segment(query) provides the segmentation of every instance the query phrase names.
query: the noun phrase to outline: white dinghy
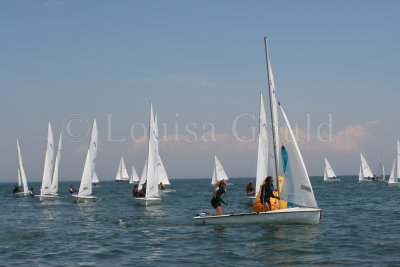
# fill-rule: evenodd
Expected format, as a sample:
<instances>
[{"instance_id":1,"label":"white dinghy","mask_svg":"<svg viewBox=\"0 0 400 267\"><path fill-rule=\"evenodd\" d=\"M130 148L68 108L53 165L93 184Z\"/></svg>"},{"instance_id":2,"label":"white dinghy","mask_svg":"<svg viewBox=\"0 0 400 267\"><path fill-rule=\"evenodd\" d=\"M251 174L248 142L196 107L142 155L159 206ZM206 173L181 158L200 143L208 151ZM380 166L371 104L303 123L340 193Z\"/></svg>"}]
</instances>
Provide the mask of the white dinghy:
<instances>
[{"instance_id":1,"label":"white dinghy","mask_svg":"<svg viewBox=\"0 0 400 267\"><path fill-rule=\"evenodd\" d=\"M130 179L129 175L127 171L125 163L123 157L121 157L118 168L116 176L116 182L128 182Z\"/></svg>"},{"instance_id":2,"label":"white dinghy","mask_svg":"<svg viewBox=\"0 0 400 267\"><path fill-rule=\"evenodd\" d=\"M92 195L92 179L94 171L95 163L97 155L98 134L96 120L94 119L93 123L92 132L88 149L85 162L84 168L78 193L72 195L76 200L76 202L94 201L98 198Z\"/></svg>"},{"instance_id":3,"label":"white dinghy","mask_svg":"<svg viewBox=\"0 0 400 267\"><path fill-rule=\"evenodd\" d=\"M374 180L374 176L365 158L362 153L360 153L361 161L359 173L359 182L365 182L372 181Z\"/></svg>"},{"instance_id":4,"label":"white dinghy","mask_svg":"<svg viewBox=\"0 0 400 267\"><path fill-rule=\"evenodd\" d=\"M333 169L327 159L325 157L325 161L324 178L324 182L340 182L340 179L336 177L336 175L333 170Z\"/></svg>"},{"instance_id":5,"label":"white dinghy","mask_svg":"<svg viewBox=\"0 0 400 267\"><path fill-rule=\"evenodd\" d=\"M158 128L156 120L154 116L152 103L150 109L149 130L148 151L148 155L144 170L139 184L138 191L145 189L145 197L136 197L134 198L137 203L148 206L153 205L161 204L162 200L159 193L159 184L157 162L158 164Z\"/></svg>"},{"instance_id":6,"label":"white dinghy","mask_svg":"<svg viewBox=\"0 0 400 267\"><path fill-rule=\"evenodd\" d=\"M22 196L29 195L30 193L27 182L25 171L23 165L21 153L19 143L17 138L17 144L18 164L18 178L17 191L14 191L14 195L18 196Z\"/></svg>"},{"instance_id":7,"label":"white dinghy","mask_svg":"<svg viewBox=\"0 0 400 267\"><path fill-rule=\"evenodd\" d=\"M278 102L276 98L274 82L269 57L268 50L267 37L264 38L265 43L269 91L269 96L271 112L272 129L275 169L275 177L279 177L277 188L280 193L279 209L266 212L257 212L243 213L215 216L210 216L203 213L193 218L196 224L211 224L215 225L222 224L249 224L253 223L268 224L318 224L320 220L320 214L321 210L317 205L306 168L291 127L285 113L281 106L280 108L289 133L289 140L281 150L279 148L278 113L277 115ZM282 170L284 177L279 176L279 170ZM282 166L280 166L279 156L282 156Z\"/></svg>"},{"instance_id":8,"label":"white dinghy","mask_svg":"<svg viewBox=\"0 0 400 267\"><path fill-rule=\"evenodd\" d=\"M130 178L129 183L131 184L135 184L139 183L140 180L136 170L132 164L132 169Z\"/></svg>"},{"instance_id":9,"label":"white dinghy","mask_svg":"<svg viewBox=\"0 0 400 267\"><path fill-rule=\"evenodd\" d=\"M396 186L400 186L400 174L399 170L400 158L400 143L398 139L397 141L396 156L394 160L390 175L388 182L388 185L392 187Z\"/></svg>"},{"instance_id":10,"label":"white dinghy","mask_svg":"<svg viewBox=\"0 0 400 267\"><path fill-rule=\"evenodd\" d=\"M228 181L229 179L221 163L217 157L216 155L214 161L215 164L213 172L212 180L211 181L211 185L216 186L219 182L223 180Z\"/></svg>"}]
</instances>

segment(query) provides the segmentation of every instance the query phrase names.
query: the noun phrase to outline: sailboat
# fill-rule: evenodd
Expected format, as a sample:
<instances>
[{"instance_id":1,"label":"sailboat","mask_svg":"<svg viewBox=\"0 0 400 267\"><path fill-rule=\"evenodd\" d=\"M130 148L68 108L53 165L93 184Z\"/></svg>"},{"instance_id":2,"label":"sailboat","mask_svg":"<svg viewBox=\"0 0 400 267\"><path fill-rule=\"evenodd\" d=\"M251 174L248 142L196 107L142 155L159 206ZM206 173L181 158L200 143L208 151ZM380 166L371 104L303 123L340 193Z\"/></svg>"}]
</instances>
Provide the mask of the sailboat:
<instances>
[{"instance_id":1,"label":"sailboat","mask_svg":"<svg viewBox=\"0 0 400 267\"><path fill-rule=\"evenodd\" d=\"M359 172L359 182L373 181L374 177L370 168L365 158L362 153L360 153L361 161Z\"/></svg>"},{"instance_id":2,"label":"sailboat","mask_svg":"<svg viewBox=\"0 0 400 267\"><path fill-rule=\"evenodd\" d=\"M396 156L394 160L390 175L388 182L388 185L391 186L400 186L400 173L399 169L400 161L400 143L398 139L397 141Z\"/></svg>"},{"instance_id":3,"label":"sailboat","mask_svg":"<svg viewBox=\"0 0 400 267\"><path fill-rule=\"evenodd\" d=\"M17 187L18 192L14 192L14 195L22 196L30 194L27 182L25 171L23 165L21 153L19 143L17 138L17 144L18 164L18 189Z\"/></svg>"},{"instance_id":4,"label":"sailboat","mask_svg":"<svg viewBox=\"0 0 400 267\"><path fill-rule=\"evenodd\" d=\"M378 174L375 178L380 181L385 181L386 177L385 173L385 169L383 163L383 153L381 153L381 160L379 164L377 174Z\"/></svg>"},{"instance_id":5,"label":"sailboat","mask_svg":"<svg viewBox=\"0 0 400 267\"><path fill-rule=\"evenodd\" d=\"M302 157L291 127L283 108L277 100L272 71L269 58L268 50L267 37L264 38L266 52L266 56L271 114L273 145L274 153L275 177L279 177L277 184L280 199L279 204L279 209L266 212L255 212L234 214L215 216L206 214L202 214L194 217L195 224L248 224L252 223L273 224L319 224L321 210L317 205L309 177ZM277 114L278 104L282 114L288 130L290 139L281 149L279 149L278 112ZM282 166L280 166L280 156L282 156ZM278 176L281 171L284 177Z\"/></svg>"},{"instance_id":6,"label":"sailboat","mask_svg":"<svg viewBox=\"0 0 400 267\"><path fill-rule=\"evenodd\" d=\"M62 137L61 133L56 155L54 149L53 134L50 122L49 121L48 128L48 134L47 139L45 159L44 168L40 193L40 195L34 195L42 200L49 199L58 199L58 186L59 166L61 154Z\"/></svg>"},{"instance_id":7,"label":"sailboat","mask_svg":"<svg viewBox=\"0 0 400 267\"><path fill-rule=\"evenodd\" d=\"M99 183L99 180L96 172L94 171L92 179L92 185L95 186Z\"/></svg>"},{"instance_id":8,"label":"sailboat","mask_svg":"<svg viewBox=\"0 0 400 267\"><path fill-rule=\"evenodd\" d=\"M136 171L136 170L132 164L132 168L131 175L129 181L130 184L135 184L139 183L140 179Z\"/></svg>"},{"instance_id":9,"label":"sailboat","mask_svg":"<svg viewBox=\"0 0 400 267\"><path fill-rule=\"evenodd\" d=\"M215 164L212 177L211 185L215 186L218 183L222 180L228 181L229 179L222 165L216 155L214 160Z\"/></svg>"},{"instance_id":10,"label":"sailboat","mask_svg":"<svg viewBox=\"0 0 400 267\"><path fill-rule=\"evenodd\" d=\"M76 198L76 202L83 202L89 200L95 201L98 198L92 195L92 179L94 171L97 154L98 134L96 120L94 119L93 123L91 136L89 145L85 161L85 163L79 189L78 194L71 195Z\"/></svg>"},{"instance_id":11,"label":"sailboat","mask_svg":"<svg viewBox=\"0 0 400 267\"><path fill-rule=\"evenodd\" d=\"M341 180L338 178L336 178L336 176L330 164L326 158L325 159L324 179L324 182L338 182Z\"/></svg>"},{"instance_id":12,"label":"sailboat","mask_svg":"<svg viewBox=\"0 0 400 267\"><path fill-rule=\"evenodd\" d=\"M169 185L170 185L170 180L169 182L168 176L163 163L161 159L160 155L158 155L158 160L157 165L158 173L159 183L162 183L164 186Z\"/></svg>"},{"instance_id":13,"label":"sailboat","mask_svg":"<svg viewBox=\"0 0 400 267\"><path fill-rule=\"evenodd\" d=\"M139 204L148 205L160 204L162 199L160 198L158 183L159 185L157 162L158 164L158 128L156 119L153 112L153 107L151 103L150 108L149 128L148 145L148 155L147 160L145 166L145 170L143 171L141 179L139 183L138 190L145 189L145 197L138 197L134 198Z\"/></svg>"},{"instance_id":14,"label":"sailboat","mask_svg":"<svg viewBox=\"0 0 400 267\"><path fill-rule=\"evenodd\" d=\"M264 180L267 176L269 160L268 145L268 132L267 134L268 129L267 124L266 115L262 93L260 95L259 124L258 146L257 155L257 162L256 179L256 183L255 192L254 196L246 196L251 199L255 199L258 194L262 184Z\"/></svg>"},{"instance_id":15,"label":"sailboat","mask_svg":"<svg viewBox=\"0 0 400 267\"><path fill-rule=\"evenodd\" d=\"M116 182L125 182L130 180L129 175L127 171L125 163L123 157L121 157L119 164L118 170L116 176Z\"/></svg>"}]
</instances>

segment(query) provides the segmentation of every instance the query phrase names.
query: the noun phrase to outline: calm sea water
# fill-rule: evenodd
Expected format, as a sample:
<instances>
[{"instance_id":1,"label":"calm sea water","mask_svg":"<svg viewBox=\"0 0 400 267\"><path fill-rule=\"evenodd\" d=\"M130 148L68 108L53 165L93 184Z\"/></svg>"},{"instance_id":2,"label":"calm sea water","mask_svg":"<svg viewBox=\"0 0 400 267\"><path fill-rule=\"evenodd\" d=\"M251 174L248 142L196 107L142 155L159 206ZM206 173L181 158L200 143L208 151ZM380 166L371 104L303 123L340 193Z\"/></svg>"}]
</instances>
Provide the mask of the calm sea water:
<instances>
[{"instance_id":1,"label":"calm sea water","mask_svg":"<svg viewBox=\"0 0 400 267\"><path fill-rule=\"evenodd\" d=\"M45 266L49 265L68 266L176 266L255 266L278 265L332 265L385 266L400 265L400 188L390 188L384 182L358 183L357 177L344 177L341 183L324 183L321 177L313 177L312 182L317 201L323 211L320 225L243 225L219 227L205 225L195 226L191 217L203 210L210 210L211 189L209 179L172 180L171 192L164 193L164 202L159 206L144 207L136 205L131 194L131 185L126 183L104 182L94 188L94 194L100 198L96 203L75 204L68 192L69 182L60 182L60 200L41 202L31 197L15 197L11 194L13 183L0 184L0 266L22 265ZM226 198L228 205L223 207L225 213L248 211L251 207L247 204L244 191L248 179L231 179ZM33 183L37 192L41 184ZM80 182L74 182L76 188Z\"/></svg>"}]
</instances>

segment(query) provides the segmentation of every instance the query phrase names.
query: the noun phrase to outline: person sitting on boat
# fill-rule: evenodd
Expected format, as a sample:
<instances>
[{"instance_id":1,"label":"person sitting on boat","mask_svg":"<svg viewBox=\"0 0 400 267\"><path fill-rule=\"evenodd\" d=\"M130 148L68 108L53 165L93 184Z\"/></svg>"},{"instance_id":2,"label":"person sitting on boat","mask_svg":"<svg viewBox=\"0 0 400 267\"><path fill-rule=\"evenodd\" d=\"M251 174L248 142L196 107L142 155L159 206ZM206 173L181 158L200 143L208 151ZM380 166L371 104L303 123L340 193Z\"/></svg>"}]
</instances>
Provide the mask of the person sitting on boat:
<instances>
[{"instance_id":1,"label":"person sitting on boat","mask_svg":"<svg viewBox=\"0 0 400 267\"><path fill-rule=\"evenodd\" d=\"M273 192L273 177L269 176L264 180L264 181L261 187L261 191L260 198L261 203L263 203L263 211L270 211L271 209L270 197L279 199L279 197L276 197Z\"/></svg>"},{"instance_id":2,"label":"person sitting on boat","mask_svg":"<svg viewBox=\"0 0 400 267\"><path fill-rule=\"evenodd\" d=\"M228 205L222 199L224 195L226 192L225 187L226 189L226 182L225 180L221 180L217 185L218 185L218 189L215 194L211 200L211 204L214 209L216 209L216 212L218 216L222 215L222 210L221 203Z\"/></svg>"},{"instance_id":3,"label":"person sitting on boat","mask_svg":"<svg viewBox=\"0 0 400 267\"><path fill-rule=\"evenodd\" d=\"M249 181L246 187L246 195L249 196L253 196L255 193L254 186L253 188L252 181Z\"/></svg>"},{"instance_id":4,"label":"person sitting on boat","mask_svg":"<svg viewBox=\"0 0 400 267\"><path fill-rule=\"evenodd\" d=\"M33 198L34 194L34 190L32 186L29 190L30 192L30 194Z\"/></svg>"},{"instance_id":5,"label":"person sitting on boat","mask_svg":"<svg viewBox=\"0 0 400 267\"><path fill-rule=\"evenodd\" d=\"M135 184L133 188L133 189L132 193L134 198L139 197L139 193L138 186L140 185L136 184Z\"/></svg>"},{"instance_id":6,"label":"person sitting on boat","mask_svg":"<svg viewBox=\"0 0 400 267\"><path fill-rule=\"evenodd\" d=\"M159 187L160 190L164 190L165 188L165 187L162 182L160 182Z\"/></svg>"},{"instance_id":7,"label":"person sitting on boat","mask_svg":"<svg viewBox=\"0 0 400 267\"><path fill-rule=\"evenodd\" d=\"M20 192L21 191L19 186L17 185L19 184L16 184L13 190L14 195L15 194Z\"/></svg>"},{"instance_id":8,"label":"person sitting on boat","mask_svg":"<svg viewBox=\"0 0 400 267\"><path fill-rule=\"evenodd\" d=\"M75 189L73 185L71 184L69 188L69 191L72 195L75 191Z\"/></svg>"}]
</instances>

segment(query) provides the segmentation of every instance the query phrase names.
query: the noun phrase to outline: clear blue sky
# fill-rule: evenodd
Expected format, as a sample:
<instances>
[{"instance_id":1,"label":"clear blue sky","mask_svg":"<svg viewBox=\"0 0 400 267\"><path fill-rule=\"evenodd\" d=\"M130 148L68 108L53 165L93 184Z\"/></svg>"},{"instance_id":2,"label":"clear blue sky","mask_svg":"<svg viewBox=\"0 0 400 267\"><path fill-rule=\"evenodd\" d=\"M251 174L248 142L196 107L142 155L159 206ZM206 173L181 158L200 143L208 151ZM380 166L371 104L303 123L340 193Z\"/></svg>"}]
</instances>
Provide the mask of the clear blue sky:
<instances>
[{"instance_id":1,"label":"clear blue sky","mask_svg":"<svg viewBox=\"0 0 400 267\"><path fill-rule=\"evenodd\" d=\"M263 36L269 35L271 59L278 95L291 122L298 125L300 134L307 130L307 114L310 114L310 141L302 141L300 145L310 175L322 175L324 157L328 158L338 174L356 174L359 166L359 151L363 152L372 168L376 169L382 150L388 172L395 153L395 142L400 136L398 119L400 52L399 1L70 1L66 0L18 1L0 1L0 109L1 133L0 144L0 181L15 181L17 174L17 161L15 139L19 139L28 180L40 181L43 170L45 142L48 121L52 121L56 140L64 122L71 114L78 114L90 121L96 116L99 128L100 148L96 167L100 180L113 179L121 154L129 165L133 164L140 174L147 153L142 144L135 143L129 135L131 127L136 123L148 124L149 102L153 102L157 110L160 125L166 124L168 136L178 129L180 140L161 143L160 152L169 175L173 178L211 177L213 154L218 155L230 177L255 176L256 154L256 142L238 142L232 135L232 124L239 114L257 114L260 90L266 95L266 73ZM65 140L61 163L61 180L80 180L88 139L77 142ZM205 132L201 127L207 123L215 124L216 142L187 142L193 135L185 129L188 125L199 137ZM332 114L332 142L322 143L315 138L320 123L328 122L328 114ZM256 127L256 120L242 116L237 127L241 136L251 137L250 127ZM83 132L84 126L74 122L75 134ZM110 129L108 119L111 115L112 125ZM139 129L134 136L141 136ZM114 141L125 137L125 141Z\"/></svg>"}]
</instances>

